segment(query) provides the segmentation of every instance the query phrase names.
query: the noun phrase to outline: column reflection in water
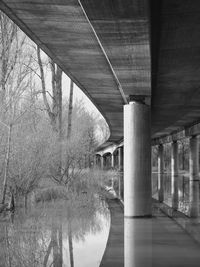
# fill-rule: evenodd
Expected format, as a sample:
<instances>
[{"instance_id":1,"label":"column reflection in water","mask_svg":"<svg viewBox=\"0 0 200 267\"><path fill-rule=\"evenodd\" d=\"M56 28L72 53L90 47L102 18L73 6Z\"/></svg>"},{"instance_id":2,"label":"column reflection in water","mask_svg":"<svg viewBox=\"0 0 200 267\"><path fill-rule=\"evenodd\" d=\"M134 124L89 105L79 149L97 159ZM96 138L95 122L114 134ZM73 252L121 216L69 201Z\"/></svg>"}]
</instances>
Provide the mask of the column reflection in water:
<instances>
[{"instance_id":1,"label":"column reflection in water","mask_svg":"<svg viewBox=\"0 0 200 267\"><path fill-rule=\"evenodd\" d=\"M179 209L178 208L179 199L178 194L178 145L177 141L175 141L172 143L171 158L171 185L172 203L172 208L175 210Z\"/></svg>"},{"instance_id":2,"label":"column reflection in water","mask_svg":"<svg viewBox=\"0 0 200 267\"><path fill-rule=\"evenodd\" d=\"M152 219L150 218L125 218L124 221L124 228L125 226L124 233L124 266L127 267L153 267L152 262Z\"/></svg>"}]
</instances>

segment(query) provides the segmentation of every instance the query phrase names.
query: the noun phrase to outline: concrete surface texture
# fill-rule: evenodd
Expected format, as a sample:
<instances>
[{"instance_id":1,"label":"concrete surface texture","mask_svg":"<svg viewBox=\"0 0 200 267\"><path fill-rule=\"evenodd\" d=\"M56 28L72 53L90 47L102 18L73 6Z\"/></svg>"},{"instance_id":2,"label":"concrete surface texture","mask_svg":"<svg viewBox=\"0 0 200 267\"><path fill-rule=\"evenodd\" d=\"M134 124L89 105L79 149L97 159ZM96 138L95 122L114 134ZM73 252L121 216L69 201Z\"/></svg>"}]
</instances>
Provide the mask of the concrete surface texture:
<instances>
[{"instance_id":1,"label":"concrete surface texture","mask_svg":"<svg viewBox=\"0 0 200 267\"><path fill-rule=\"evenodd\" d=\"M160 209L158 203L153 203L153 218L142 218L133 219L127 218L123 219L123 208L118 200L109 200L109 205L111 212L111 227L107 247L102 260L100 267L115 267L113 266L122 267L170 267L195 267L199 266L200 258L200 245L179 225L173 220L164 214Z\"/></svg>"},{"instance_id":2,"label":"concrete surface texture","mask_svg":"<svg viewBox=\"0 0 200 267\"><path fill-rule=\"evenodd\" d=\"M200 115L200 91L199 87L200 79L199 73L200 69L200 56L199 52L200 46L200 23L200 1L196 0L191 1L185 0L142 1L120 0L113 1L101 0L71 0L67 1L61 0L48 1L40 0L35 1L25 0L2 0L0 4L0 9L10 16L45 52L55 60L60 66L89 97L105 117L110 127L111 132L110 141L119 141L123 136L123 105L127 103L129 96L143 96L147 104L151 103L152 115L152 138L165 136L198 122Z\"/></svg>"}]
</instances>

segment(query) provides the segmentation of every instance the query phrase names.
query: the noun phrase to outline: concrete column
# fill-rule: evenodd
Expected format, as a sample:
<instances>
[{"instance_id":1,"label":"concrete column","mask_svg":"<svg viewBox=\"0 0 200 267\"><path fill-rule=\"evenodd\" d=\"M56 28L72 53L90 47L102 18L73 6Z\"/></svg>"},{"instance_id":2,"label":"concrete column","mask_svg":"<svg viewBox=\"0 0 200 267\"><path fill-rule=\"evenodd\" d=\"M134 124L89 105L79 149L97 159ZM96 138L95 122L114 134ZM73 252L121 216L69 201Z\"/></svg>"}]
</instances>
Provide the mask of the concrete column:
<instances>
[{"instance_id":1,"label":"concrete column","mask_svg":"<svg viewBox=\"0 0 200 267\"><path fill-rule=\"evenodd\" d=\"M111 168L114 168L114 154L111 154Z\"/></svg>"},{"instance_id":2,"label":"concrete column","mask_svg":"<svg viewBox=\"0 0 200 267\"><path fill-rule=\"evenodd\" d=\"M123 149L124 148L120 147L118 149L118 165L119 171L122 171L123 169Z\"/></svg>"},{"instance_id":3,"label":"concrete column","mask_svg":"<svg viewBox=\"0 0 200 267\"><path fill-rule=\"evenodd\" d=\"M163 146L161 143L158 147L158 198L159 202L163 202L164 200L164 159Z\"/></svg>"},{"instance_id":4,"label":"concrete column","mask_svg":"<svg viewBox=\"0 0 200 267\"><path fill-rule=\"evenodd\" d=\"M119 172L118 183L118 198L121 199L121 175Z\"/></svg>"},{"instance_id":5,"label":"concrete column","mask_svg":"<svg viewBox=\"0 0 200 267\"><path fill-rule=\"evenodd\" d=\"M115 169L114 168L114 154L111 154L111 170ZM111 187L114 188L114 178L112 174L111 181Z\"/></svg>"},{"instance_id":6,"label":"concrete column","mask_svg":"<svg viewBox=\"0 0 200 267\"><path fill-rule=\"evenodd\" d=\"M120 172L123 171L123 147L119 147L118 150L118 169ZM121 173L119 173L118 184L118 196L120 200L122 198L121 194L122 186L121 182L122 176L121 178Z\"/></svg>"},{"instance_id":7,"label":"concrete column","mask_svg":"<svg viewBox=\"0 0 200 267\"><path fill-rule=\"evenodd\" d=\"M93 158L93 167L96 168L98 167L98 155L94 155Z\"/></svg>"},{"instance_id":8,"label":"concrete column","mask_svg":"<svg viewBox=\"0 0 200 267\"><path fill-rule=\"evenodd\" d=\"M103 171L104 167L104 158L105 157L101 156L101 168Z\"/></svg>"},{"instance_id":9,"label":"concrete column","mask_svg":"<svg viewBox=\"0 0 200 267\"><path fill-rule=\"evenodd\" d=\"M178 208L178 200L179 202L178 195L178 145L177 141L175 141L172 143L171 154L171 185L172 203L172 208L175 210L179 209Z\"/></svg>"},{"instance_id":10,"label":"concrete column","mask_svg":"<svg viewBox=\"0 0 200 267\"><path fill-rule=\"evenodd\" d=\"M196 136L192 136L190 139L189 161L189 170L190 174L189 183L189 215L192 217L198 217L199 213L199 150L198 137Z\"/></svg>"},{"instance_id":11,"label":"concrete column","mask_svg":"<svg viewBox=\"0 0 200 267\"><path fill-rule=\"evenodd\" d=\"M101 156L99 155L97 163L98 163L98 168L101 169Z\"/></svg>"},{"instance_id":12,"label":"concrete column","mask_svg":"<svg viewBox=\"0 0 200 267\"><path fill-rule=\"evenodd\" d=\"M142 103L136 102L134 101L124 106L124 213L125 217L147 217L151 216L151 205L152 201L151 184L151 155L150 116L150 107Z\"/></svg>"}]
</instances>

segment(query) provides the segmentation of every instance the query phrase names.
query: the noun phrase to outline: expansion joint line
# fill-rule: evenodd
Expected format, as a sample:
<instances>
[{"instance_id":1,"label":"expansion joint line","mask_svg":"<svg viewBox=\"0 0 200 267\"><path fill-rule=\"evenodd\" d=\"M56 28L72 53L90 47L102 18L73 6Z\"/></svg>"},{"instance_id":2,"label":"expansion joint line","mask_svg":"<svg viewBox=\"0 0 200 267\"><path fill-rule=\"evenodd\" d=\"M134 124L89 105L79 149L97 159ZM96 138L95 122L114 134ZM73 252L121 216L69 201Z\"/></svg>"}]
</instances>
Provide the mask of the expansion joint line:
<instances>
[{"instance_id":1,"label":"expansion joint line","mask_svg":"<svg viewBox=\"0 0 200 267\"><path fill-rule=\"evenodd\" d=\"M119 90L124 102L124 104L128 104L128 101L125 95L120 82L115 72L109 59L103 46L102 45L100 40L92 24L89 19L89 17L88 17L84 8L81 2L81 0L78 0L78 2L86 18L86 19L88 22L95 36L102 51L105 57L110 68L113 75L118 88L118 90Z\"/></svg>"}]
</instances>

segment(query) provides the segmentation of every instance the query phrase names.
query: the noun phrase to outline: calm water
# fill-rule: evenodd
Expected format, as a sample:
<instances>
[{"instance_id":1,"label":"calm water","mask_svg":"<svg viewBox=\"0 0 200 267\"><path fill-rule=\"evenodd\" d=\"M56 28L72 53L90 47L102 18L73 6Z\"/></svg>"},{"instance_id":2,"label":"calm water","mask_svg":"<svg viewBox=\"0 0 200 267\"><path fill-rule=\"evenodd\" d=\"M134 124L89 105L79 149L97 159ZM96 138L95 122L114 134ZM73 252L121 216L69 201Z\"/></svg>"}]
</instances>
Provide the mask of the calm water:
<instances>
[{"instance_id":1,"label":"calm water","mask_svg":"<svg viewBox=\"0 0 200 267\"><path fill-rule=\"evenodd\" d=\"M188 214L189 206L189 175L181 175L181 174L177 176L178 182L178 192L179 206L178 208L179 210L187 215ZM171 206L172 204L171 185L171 173L165 173L163 179L164 177L164 201L167 205ZM158 193L158 174L159 173L156 172L152 173L152 192L154 197L157 198L158 198L157 191Z\"/></svg>"},{"instance_id":2,"label":"calm water","mask_svg":"<svg viewBox=\"0 0 200 267\"><path fill-rule=\"evenodd\" d=\"M59 201L39 204L33 208L26 214L23 209L18 209L14 216L0 216L0 267L12 266L21 267L37 267L41 266L45 267L95 267L99 266L101 259L103 255L108 237L110 224L110 214L108 209L106 203L97 196L82 196L84 197L71 199L67 201Z\"/></svg>"}]
</instances>

